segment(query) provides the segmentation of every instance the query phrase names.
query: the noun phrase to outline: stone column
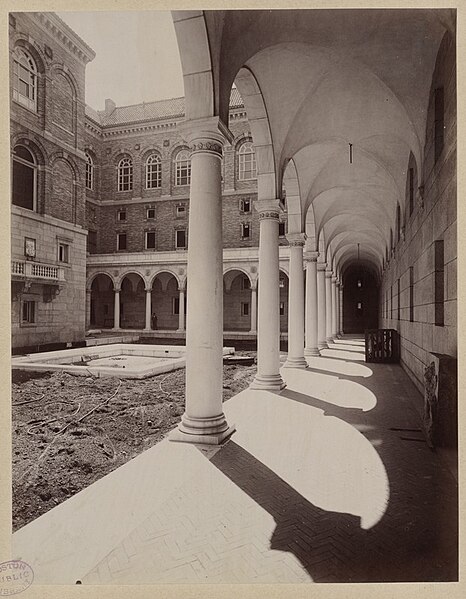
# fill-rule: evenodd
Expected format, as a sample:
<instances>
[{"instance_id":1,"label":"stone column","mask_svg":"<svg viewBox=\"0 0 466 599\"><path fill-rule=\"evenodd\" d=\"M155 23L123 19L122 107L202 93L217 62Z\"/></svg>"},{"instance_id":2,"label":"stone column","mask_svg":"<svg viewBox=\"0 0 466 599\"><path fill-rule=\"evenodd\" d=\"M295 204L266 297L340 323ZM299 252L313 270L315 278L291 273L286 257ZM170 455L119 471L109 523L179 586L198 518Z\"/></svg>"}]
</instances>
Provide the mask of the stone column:
<instances>
[{"instance_id":1,"label":"stone column","mask_svg":"<svg viewBox=\"0 0 466 599\"><path fill-rule=\"evenodd\" d=\"M151 329L151 318L152 308L151 303L152 289L150 288L146 288L145 290L146 294L145 303L145 326L144 330L146 331L150 331Z\"/></svg>"},{"instance_id":2,"label":"stone column","mask_svg":"<svg viewBox=\"0 0 466 599\"><path fill-rule=\"evenodd\" d=\"M325 283L326 305L326 337L327 345L333 341L332 332L332 291L331 282L333 271L331 270L325 270Z\"/></svg>"},{"instance_id":3,"label":"stone column","mask_svg":"<svg viewBox=\"0 0 466 599\"><path fill-rule=\"evenodd\" d=\"M303 368L309 367L304 357L304 335L305 313L304 290L303 249L306 237L302 232L298 234L288 234L287 239L289 243L290 252L289 267L289 295L288 318L288 355L284 367Z\"/></svg>"},{"instance_id":4,"label":"stone column","mask_svg":"<svg viewBox=\"0 0 466 599\"><path fill-rule=\"evenodd\" d=\"M340 281L337 277L336 284L336 337L338 337L339 339L340 333Z\"/></svg>"},{"instance_id":5,"label":"stone column","mask_svg":"<svg viewBox=\"0 0 466 599\"><path fill-rule=\"evenodd\" d=\"M221 172L222 147L226 137L230 142L233 136L217 116L185 122L180 128L180 132L191 147L191 171L187 281L187 292L189 297L186 340L186 373L185 412L179 425L170 435L170 440L216 445L221 444L235 429L228 425L223 412L222 400L223 388L223 275L222 271L223 255L222 232Z\"/></svg>"},{"instance_id":6,"label":"stone column","mask_svg":"<svg viewBox=\"0 0 466 599\"><path fill-rule=\"evenodd\" d=\"M120 293L121 289L119 288L114 288L114 325L113 330L120 330Z\"/></svg>"},{"instance_id":7,"label":"stone column","mask_svg":"<svg viewBox=\"0 0 466 599\"><path fill-rule=\"evenodd\" d=\"M337 304L336 285L337 277L332 275L331 284L332 307L331 324L331 333L332 339L335 339L337 332Z\"/></svg>"},{"instance_id":8,"label":"stone column","mask_svg":"<svg viewBox=\"0 0 466 599\"><path fill-rule=\"evenodd\" d=\"M343 305L344 307L343 300L343 283L340 284L339 295L339 305L340 309L339 320L339 327L340 335L344 335L343 326Z\"/></svg>"},{"instance_id":9,"label":"stone column","mask_svg":"<svg viewBox=\"0 0 466 599\"><path fill-rule=\"evenodd\" d=\"M253 282L251 285L251 324L250 333L253 334L257 333L257 282Z\"/></svg>"},{"instance_id":10,"label":"stone column","mask_svg":"<svg viewBox=\"0 0 466 599\"><path fill-rule=\"evenodd\" d=\"M317 276L317 262L318 252L305 252L304 256L306 263L306 282L305 305L305 356L319 356L320 354L318 347L318 315Z\"/></svg>"},{"instance_id":11,"label":"stone column","mask_svg":"<svg viewBox=\"0 0 466 599\"><path fill-rule=\"evenodd\" d=\"M279 294L279 256L278 241L279 199L270 200L256 200L255 207L259 213L260 225L259 258L258 319L257 360L257 373L250 389L275 390L280 390L286 387L279 372L280 367L279 352L280 335Z\"/></svg>"},{"instance_id":12,"label":"stone column","mask_svg":"<svg viewBox=\"0 0 466 599\"><path fill-rule=\"evenodd\" d=\"M86 296L85 317L85 321L86 331L90 329L91 311L91 300L92 290L90 289L86 289Z\"/></svg>"},{"instance_id":13,"label":"stone column","mask_svg":"<svg viewBox=\"0 0 466 599\"><path fill-rule=\"evenodd\" d=\"M185 289L184 287L180 285L179 290L179 321L178 332L184 332L185 328Z\"/></svg>"},{"instance_id":14,"label":"stone column","mask_svg":"<svg viewBox=\"0 0 466 599\"><path fill-rule=\"evenodd\" d=\"M318 307L318 348L323 349L328 347L326 339L326 295L325 278L326 262L317 262L317 285Z\"/></svg>"}]
</instances>

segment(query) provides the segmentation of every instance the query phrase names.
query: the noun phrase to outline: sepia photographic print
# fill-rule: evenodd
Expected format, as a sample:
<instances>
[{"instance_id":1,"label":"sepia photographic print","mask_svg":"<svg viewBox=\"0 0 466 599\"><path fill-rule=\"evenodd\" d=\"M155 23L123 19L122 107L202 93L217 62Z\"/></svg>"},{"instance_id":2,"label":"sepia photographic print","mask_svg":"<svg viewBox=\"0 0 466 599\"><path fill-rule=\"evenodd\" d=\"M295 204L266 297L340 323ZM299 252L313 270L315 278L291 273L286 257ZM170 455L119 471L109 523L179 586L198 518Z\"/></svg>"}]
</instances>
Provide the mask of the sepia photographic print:
<instances>
[{"instance_id":1,"label":"sepia photographic print","mask_svg":"<svg viewBox=\"0 0 466 599\"><path fill-rule=\"evenodd\" d=\"M12 528L0 562L0 595L56 593L62 584L71 597L86 585L89 596L129 596L137 585L140 596L217 596L222 593L268 596L303 596L326 591L334 597L383 595L384 584L406 596L459 596L457 222L457 11L451 7L399 8L220 6L207 9L151 5L45 6L22 6L5 12L8 48L2 74L9 116L4 167L10 174L3 187L8 249L3 258L10 283L5 320L5 385L12 399L5 411L8 445L4 480L12 498L4 519Z\"/></svg>"}]
</instances>

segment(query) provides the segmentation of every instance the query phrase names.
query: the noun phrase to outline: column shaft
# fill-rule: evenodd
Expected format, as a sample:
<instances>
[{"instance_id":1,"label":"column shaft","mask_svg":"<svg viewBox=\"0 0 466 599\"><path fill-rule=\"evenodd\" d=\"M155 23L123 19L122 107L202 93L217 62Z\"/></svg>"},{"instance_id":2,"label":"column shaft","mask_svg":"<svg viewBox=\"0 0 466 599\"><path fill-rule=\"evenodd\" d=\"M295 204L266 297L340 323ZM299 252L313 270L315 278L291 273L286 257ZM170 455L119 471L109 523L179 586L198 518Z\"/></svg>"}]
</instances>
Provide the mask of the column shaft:
<instances>
[{"instance_id":1,"label":"column shaft","mask_svg":"<svg viewBox=\"0 0 466 599\"><path fill-rule=\"evenodd\" d=\"M312 256L307 259L306 266L306 283L305 306L305 356L319 356L320 354L318 347L318 313L317 274L317 256Z\"/></svg>"},{"instance_id":2,"label":"column shaft","mask_svg":"<svg viewBox=\"0 0 466 599\"><path fill-rule=\"evenodd\" d=\"M90 326L91 314L91 296L92 292L91 289L86 289L86 296L85 317L85 322L86 330L89 330L91 325Z\"/></svg>"},{"instance_id":3,"label":"column shaft","mask_svg":"<svg viewBox=\"0 0 466 599\"><path fill-rule=\"evenodd\" d=\"M339 326L340 334L343 335L343 306L344 308L343 299L343 286L341 283L339 293L339 295L340 317L339 322Z\"/></svg>"},{"instance_id":4,"label":"column shaft","mask_svg":"<svg viewBox=\"0 0 466 599\"><path fill-rule=\"evenodd\" d=\"M279 298L279 259L278 240L279 200L261 200L256 202L256 208L259 212L260 224L259 257L258 319L257 358L258 371L250 388L254 389L275 390L283 389L285 385L279 372L280 364L279 354L280 332Z\"/></svg>"},{"instance_id":5,"label":"column shaft","mask_svg":"<svg viewBox=\"0 0 466 599\"><path fill-rule=\"evenodd\" d=\"M288 356L284 367L305 368L309 367L304 357L304 326L305 322L304 305L304 284L303 255L304 237L298 240L296 235L288 235L290 247L289 276L289 298L288 321Z\"/></svg>"},{"instance_id":6,"label":"column shaft","mask_svg":"<svg viewBox=\"0 0 466 599\"><path fill-rule=\"evenodd\" d=\"M318 346L320 350L328 346L326 340L326 297L325 274L326 263L318 263L317 268L317 284L318 306Z\"/></svg>"},{"instance_id":7,"label":"column shaft","mask_svg":"<svg viewBox=\"0 0 466 599\"><path fill-rule=\"evenodd\" d=\"M120 289L115 289L114 292L114 330L119 330L120 328Z\"/></svg>"},{"instance_id":8,"label":"column shaft","mask_svg":"<svg viewBox=\"0 0 466 599\"><path fill-rule=\"evenodd\" d=\"M185 328L185 293L184 289L180 289L179 292L179 322L178 331L182 332Z\"/></svg>"},{"instance_id":9,"label":"column shaft","mask_svg":"<svg viewBox=\"0 0 466 599\"><path fill-rule=\"evenodd\" d=\"M331 335L333 339L336 337L337 331L337 308L336 285L336 277L332 277L331 282L332 309L331 328Z\"/></svg>"},{"instance_id":10,"label":"column shaft","mask_svg":"<svg viewBox=\"0 0 466 599\"><path fill-rule=\"evenodd\" d=\"M325 276L325 284L326 306L326 338L327 344L333 341L332 334L332 294L331 283L332 271L326 271Z\"/></svg>"},{"instance_id":11,"label":"column shaft","mask_svg":"<svg viewBox=\"0 0 466 599\"><path fill-rule=\"evenodd\" d=\"M188 122L185 127L185 137L192 147L191 172L187 280L187 291L189 299L186 340L186 401L185 412L178 428L170 434L170 440L210 444L219 444L233 432L233 427L229 427L224 416L222 403L223 387L223 277L222 270L223 256L222 233L221 170L222 146L224 139L221 130L227 131L217 118Z\"/></svg>"},{"instance_id":12,"label":"column shaft","mask_svg":"<svg viewBox=\"0 0 466 599\"><path fill-rule=\"evenodd\" d=\"M250 332L252 333L256 333L257 331L257 290L255 286L251 288L251 325Z\"/></svg>"},{"instance_id":13,"label":"column shaft","mask_svg":"<svg viewBox=\"0 0 466 599\"><path fill-rule=\"evenodd\" d=\"M145 311L145 329L143 330L150 331L151 329L151 302L152 290L150 289L146 289Z\"/></svg>"}]
</instances>

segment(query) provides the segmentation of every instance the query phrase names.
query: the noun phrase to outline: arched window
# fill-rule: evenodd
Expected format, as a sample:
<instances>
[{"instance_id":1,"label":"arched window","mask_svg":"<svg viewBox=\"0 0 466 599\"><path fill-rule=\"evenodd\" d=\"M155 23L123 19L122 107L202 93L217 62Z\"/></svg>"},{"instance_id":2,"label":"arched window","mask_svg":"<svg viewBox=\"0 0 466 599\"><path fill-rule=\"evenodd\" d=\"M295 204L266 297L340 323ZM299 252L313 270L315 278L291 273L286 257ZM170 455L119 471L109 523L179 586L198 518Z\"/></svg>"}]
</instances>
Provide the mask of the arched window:
<instances>
[{"instance_id":1,"label":"arched window","mask_svg":"<svg viewBox=\"0 0 466 599\"><path fill-rule=\"evenodd\" d=\"M31 210L35 210L36 206L37 170L36 161L32 153L25 146L19 145L14 148L13 155L12 192L12 203L17 206Z\"/></svg>"},{"instance_id":2,"label":"arched window","mask_svg":"<svg viewBox=\"0 0 466 599\"><path fill-rule=\"evenodd\" d=\"M133 165L132 161L130 157L124 157L119 161L117 171L118 187L118 191L131 191L133 188Z\"/></svg>"},{"instance_id":3,"label":"arched window","mask_svg":"<svg viewBox=\"0 0 466 599\"><path fill-rule=\"evenodd\" d=\"M85 180L86 188L90 190L93 190L94 186L94 164L92 158L88 152L86 152L86 173Z\"/></svg>"},{"instance_id":4,"label":"arched window","mask_svg":"<svg viewBox=\"0 0 466 599\"><path fill-rule=\"evenodd\" d=\"M255 153L254 148L252 142L247 141L241 145L238 151L238 180L249 180L257 178L257 173Z\"/></svg>"},{"instance_id":5,"label":"arched window","mask_svg":"<svg viewBox=\"0 0 466 599\"><path fill-rule=\"evenodd\" d=\"M182 150L176 155L175 164L175 185L178 186L189 185L191 176L191 163L189 154L189 150Z\"/></svg>"},{"instance_id":6,"label":"arched window","mask_svg":"<svg viewBox=\"0 0 466 599\"><path fill-rule=\"evenodd\" d=\"M37 111L37 67L35 61L27 51L22 48L17 48L13 62L13 99L33 111Z\"/></svg>"},{"instance_id":7,"label":"arched window","mask_svg":"<svg viewBox=\"0 0 466 599\"><path fill-rule=\"evenodd\" d=\"M160 157L156 154L151 154L146 161L145 176L146 174L146 189L161 188L161 161Z\"/></svg>"}]
</instances>

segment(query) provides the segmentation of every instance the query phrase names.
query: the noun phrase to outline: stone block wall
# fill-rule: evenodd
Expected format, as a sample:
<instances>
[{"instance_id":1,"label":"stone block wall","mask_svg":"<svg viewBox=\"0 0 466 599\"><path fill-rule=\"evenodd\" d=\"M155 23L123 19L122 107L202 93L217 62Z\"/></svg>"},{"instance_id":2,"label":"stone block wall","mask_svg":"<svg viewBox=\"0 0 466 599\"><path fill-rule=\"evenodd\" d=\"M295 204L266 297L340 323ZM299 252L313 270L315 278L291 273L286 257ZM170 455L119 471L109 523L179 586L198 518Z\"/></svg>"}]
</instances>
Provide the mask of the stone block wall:
<instances>
[{"instance_id":1,"label":"stone block wall","mask_svg":"<svg viewBox=\"0 0 466 599\"><path fill-rule=\"evenodd\" d=\"M423 167L421 174L415 173L415 189L419 186L411 215L408 196L403 218L404 236L395 246L390 262L383 275L380 300L381 327L398 329L401 342L401 363L420 390L424 390L424 371L431 361L431 353L445 354L451 356L457 356L457 217L456 182L456 96L455 41L446 33L439 50L433 77L428 108ZM443 89L443 125L436 105L439 89Z\"/></svg>"},{"instance_id":2,"label":"stone block wall","mask_svg":"<svg viewBox=\"0 0 466 599\"><path fill-rule=\"evenodd\" d=\"M85 294L86 272L86 233L83 229L47 216L40 215L31 211L12 206L11 231L12 235L11 256L12 260L25 261L24 253L25 237L36 239L36 256L34 262L63 267L65 280L58 295L49 301L44 301L44 282L33 282L29 290L12 299L12 348L27 348L50 343L64 343L81 341L85 335L85 309L86 299ZM21 322L21 301L36 301L36 322L30 324ZM67 243L69 247L69 263L65 264L58 261L58 241Z\"/></svg>"}]
</instances>

